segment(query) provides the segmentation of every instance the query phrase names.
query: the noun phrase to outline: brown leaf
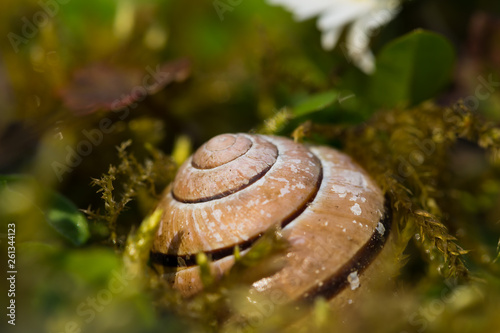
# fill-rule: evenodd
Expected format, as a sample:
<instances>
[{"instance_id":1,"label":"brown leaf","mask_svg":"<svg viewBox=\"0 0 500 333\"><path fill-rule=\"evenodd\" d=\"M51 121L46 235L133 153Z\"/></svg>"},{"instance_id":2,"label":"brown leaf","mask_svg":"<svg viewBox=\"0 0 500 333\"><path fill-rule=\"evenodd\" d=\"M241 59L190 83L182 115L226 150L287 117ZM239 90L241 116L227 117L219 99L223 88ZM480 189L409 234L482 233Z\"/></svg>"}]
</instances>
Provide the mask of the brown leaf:
<instances>
[{"instance_id":1,"label":"brown leaf","mask_svg":"<svg viewBox=\"0 0 500 333\"><path fill-rule=\"evenodd\" d=\"M190 74L191 64L186 58L162 64L155 67L147 66L142 70L135 68L120 68L110 65L99 63L92 64L75 72L69 86L60 92L64 105L78 116L87 115L99 110L109 111L120 109L142 100L148 95L154 94L161 90L170 83L184 81Z\"/></svg>"}]
</instances>

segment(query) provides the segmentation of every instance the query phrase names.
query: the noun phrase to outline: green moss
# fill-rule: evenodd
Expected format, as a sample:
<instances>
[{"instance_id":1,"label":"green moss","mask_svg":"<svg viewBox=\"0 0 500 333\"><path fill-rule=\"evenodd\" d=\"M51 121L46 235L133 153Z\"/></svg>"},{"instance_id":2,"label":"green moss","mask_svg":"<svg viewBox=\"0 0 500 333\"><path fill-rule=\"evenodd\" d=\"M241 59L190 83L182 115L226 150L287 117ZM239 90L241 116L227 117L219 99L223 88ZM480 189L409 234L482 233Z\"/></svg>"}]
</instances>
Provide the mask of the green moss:
<instances>
[{"instance_id":1,"label":"green moss","mask_svg":"<svg viewBox=\"0 0 500 333\"><path fill-rule=\"evenodd\" d=\"M121 162L118 166L110 166L107 173L100 178L92 180L91 185L98 187L97 193L101 193L101 198L104 204L104 210L102 214L99 209L95 211L90 207L84 211L89 218L107 226L110 232L110 242L117 247L120 247L117 231L117 222L119 217L127 207L130 202L141 193L145 193L149 198L152 208L157 198L158 188L162 188L168 182L172 179L175 169L175 163L168 157L150 145L146 147L150 153L152 158L140 163L133 154L127 152L127 148L133 143L130 139L120 145L117 149L119 158Z\"/></svg>"}]
</instances>

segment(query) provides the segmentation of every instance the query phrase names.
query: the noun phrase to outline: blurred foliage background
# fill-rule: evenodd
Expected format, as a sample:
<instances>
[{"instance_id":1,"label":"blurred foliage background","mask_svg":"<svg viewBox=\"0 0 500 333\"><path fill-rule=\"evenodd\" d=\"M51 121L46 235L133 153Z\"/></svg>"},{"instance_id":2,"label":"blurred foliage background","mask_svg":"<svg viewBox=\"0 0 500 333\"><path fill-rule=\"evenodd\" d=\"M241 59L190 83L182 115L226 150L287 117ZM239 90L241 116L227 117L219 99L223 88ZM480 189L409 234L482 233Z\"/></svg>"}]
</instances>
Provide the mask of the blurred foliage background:
<instances>
[{"instance_id":1,"label":"blurred foliage background","mask_svg":"<svg viewBox=\"0 0 500 333\"><path fill-rule=\"evenodd\" d=\"M16 223L16 326L9 325L2 313L1 332L154 332L217 331L216 314L202 307L216 303L206 299L185 303L174 295L169 298L152 290L142 244L153 228L144 220L153 210L162 190L173 177L176 167L199 145L217 134L228 132L257 132L291 135L298 126L312 120L294 134L349 150L388 189L392 188L382 172L399 170L403 158L416 148L404 134L413 132L422 142L430 138L440 149L416 170L419 179L428 182L412 188L412 180L395 180L410 189L410 195L393 192L394 198L414 202L407 211L415 213L416 207L437 216L447 231L429 229L433 224L403 213L398 216L404 256L395 289L383 288L377 298L385 307L369 305L355 313L366 319L366 326L353 324L352 331L437 332L495 332L500 326L500 320L495 316L500 297L500 271L497 260L500 231L500 170L498 166L500 143L500 4L495 1L404 1L398 17L372 35L371 48L377 56L377 71L371 76L364 74L346 58L341 44L332 51L323 51L315 19L297 23L289 12L260 0L223 1L230 9L220 14L213 1L131 0L63 0L21 1L3 0L0 4L0 240L2 274L7 274L7 224ZM457 258L471 274L436 274L456 242ZM311 324L318 330L333 331L341 319L325 320L319 301ZM444 113L461 100L460 120L442 122ZM6 277L0 280L2 309L8 302ZM435 248L445 255L444 261L433 262ZM257 331L284 329L264 325L250 328ZM433 244L422 245L425 233L436 238ZM461 278L450 286L449 277ZM452 234L454 240L442 240Z\"/></svg>"}]
</instances>

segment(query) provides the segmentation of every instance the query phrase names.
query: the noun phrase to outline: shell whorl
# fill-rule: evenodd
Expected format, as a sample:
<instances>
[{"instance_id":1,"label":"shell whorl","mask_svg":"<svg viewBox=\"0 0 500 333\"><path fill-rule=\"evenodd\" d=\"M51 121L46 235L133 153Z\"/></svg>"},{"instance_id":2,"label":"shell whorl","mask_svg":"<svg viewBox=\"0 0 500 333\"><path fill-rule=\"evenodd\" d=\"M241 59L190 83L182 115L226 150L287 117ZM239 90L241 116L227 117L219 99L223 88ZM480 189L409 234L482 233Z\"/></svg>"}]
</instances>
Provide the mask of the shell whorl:
<instances>
[{"instance_id":1,"label":"shell whorl","mask_svg":"<svg viewBox=\"0 0 500 333\"><path fill-rule=\"evenodd\" d=\"M181 167L173 185L172 193L176 200L187 203L203 202L221 198L244 188L257 180L270 169L277 159L278 155L277 148L268 142L258 137L253 138L249 136L224 134L212 139L197 150L190 160Z\"/></svg>"},{"instance_id":2,"label":"shell whorl","mask_svg":"<svg viewBox=\"0 0 500 333\"><path fill-rule=\"evenodd\" d=\"M175 179L160 204L164 212L154 243L151 256L153 263L162 266L189 266L173 275L174 286L187 295L200 290L198 269L195 265L194 254L201 252L209 253L214 261L213 268L216 274L221 274L231 266L234 259L232 255L234 247L247 248L272 225L279 224L283 227L283 234L291 245L287 257L288 265L270 278L255 282L256 289L281 288L291 298L297 298L322 286L324 282L333 280L348 271L366 265L366 255L358 258L364 249L383 243L383 229L388 229L389 225L383 224L384 198L379 188L361 168L346 155L327 147L307 147L284 138L270 136L239 134L223 134L212 139L202 146L181 167Z\"/></svg>"}]
</instances>

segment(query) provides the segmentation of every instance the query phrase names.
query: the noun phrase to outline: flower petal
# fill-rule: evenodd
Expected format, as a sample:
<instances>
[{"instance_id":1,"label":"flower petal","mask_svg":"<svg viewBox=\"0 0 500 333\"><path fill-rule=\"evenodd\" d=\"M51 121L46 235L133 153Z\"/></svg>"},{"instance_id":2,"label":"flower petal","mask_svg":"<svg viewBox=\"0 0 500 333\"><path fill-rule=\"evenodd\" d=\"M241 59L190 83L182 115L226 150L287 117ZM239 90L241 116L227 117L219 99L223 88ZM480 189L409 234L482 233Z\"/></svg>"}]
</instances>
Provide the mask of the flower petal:
<instances>
[{"instance_id":1,"label":"flower petal","mask_svg":"<svg viewBox=\"0 0 500 333\"><path fill-rule=\"evenodd\" d=\"M307 1L301 0L268 0L269 3L278 5L282 5L294 14L296 20L305 20L321 14L334 5L341 3L346 1L344 0L311 0Z\"/></svg>"},{"instance_id":2,"label":"flower petal","mask_svg":"<svg viewBox=\"0 0 500 333\"><path fill-rule=\"evenodd\" d=\"M328 50L332 50L335 46L337 43L342 31L342 28L338 28L336 29L334 28L327 31L324 31L321 37L321 41L323 49Z\"/></svg>"},{"instance_id":3,"label":"flower petal","mask_svg":"<svg viewBox=\"0 0 500 333\"><path fill-rule=\"evenodd\" d=\"M365 21L365 27L370 30L373 30L388 23L399 13L401 8L398 6L394 7L390 7L379 9L375 12L374 12L369 15L369 19Z\"/></svg>"},{"instance_id":4,"label":"flower petal","mask_svg":"<svg viewBox=\"0 0 500 333\"><path fill-rule=\"evenodd\" d=\"M332 5L326 12L321 15L319 19L317 24L318 28L322 30L326 30L337 27L345 25L350 22L357 18L367 14L371 11L372 5L368 2L357 2L348 4L344 3L340 3L336 5Z\"/></svg>"},{"instance_id":5,"label":"flower petal","mask_svg":"<svg viewBox=\"0 0 500 333\"><path fill-rule=\"evenodd\" d=\"M353 23L348 32L346 39L346 44L348 55L360 69L367 73L372 73L374 70L374 57L369 48L370 39L373 34L375 29L385 24L394 18L400 10L400 0L267 0L269 3L282 5L294 14L296 20L304 20L315 16L319 16L317 26L322 32L321 42L322 46L325 50L330 50L337 44L344 26L352 22Z\"/></svg>"},{"instance_id":6,"label":"flower petal","mask_svg":"<svg viewBox=\"0 0 500 333\"><path fill-rule=\"evenodd\" d=\"M356 65L358 67L363 71L368 74L373 73L375 67L373 54L369 48L370 36L370 32L366 28L366 21L368 18L364 20L358 20L352 25L348 31L346 38L346 44L347 50L349 55Z\"/></svg>"}]
</instances>

